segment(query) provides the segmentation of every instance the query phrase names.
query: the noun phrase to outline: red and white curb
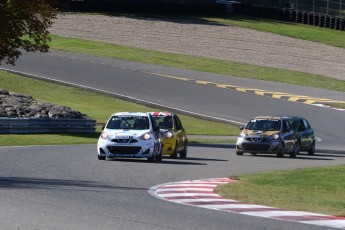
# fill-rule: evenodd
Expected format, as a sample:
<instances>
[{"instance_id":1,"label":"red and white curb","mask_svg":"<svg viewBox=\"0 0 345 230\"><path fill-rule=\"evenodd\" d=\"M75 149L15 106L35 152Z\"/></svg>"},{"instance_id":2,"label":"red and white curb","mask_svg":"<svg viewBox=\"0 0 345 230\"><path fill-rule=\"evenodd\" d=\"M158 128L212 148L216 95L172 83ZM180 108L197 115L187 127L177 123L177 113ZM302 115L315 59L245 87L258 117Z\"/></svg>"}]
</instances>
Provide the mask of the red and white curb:
<instances>
[{"instance_id":1,"label":"red and white curb","mask_svg":"<svg viewBox=\"0 0 345 230\"><path fill-rule=\"evenodd\" d=\"M226 199L215 193L213 191L217 186L222 184L235 182L237 181L226 178L216 178L214 179L210 179L194 180L170 183L163 184L154 186L150 188L149 193L154 196L164 200L182 204L223 211L237 213L254 216L303 223L345 229L345 217L332 216L307 212L286 210L277 208L240 202L235 200Z\"/></svg>"}]
</instances>

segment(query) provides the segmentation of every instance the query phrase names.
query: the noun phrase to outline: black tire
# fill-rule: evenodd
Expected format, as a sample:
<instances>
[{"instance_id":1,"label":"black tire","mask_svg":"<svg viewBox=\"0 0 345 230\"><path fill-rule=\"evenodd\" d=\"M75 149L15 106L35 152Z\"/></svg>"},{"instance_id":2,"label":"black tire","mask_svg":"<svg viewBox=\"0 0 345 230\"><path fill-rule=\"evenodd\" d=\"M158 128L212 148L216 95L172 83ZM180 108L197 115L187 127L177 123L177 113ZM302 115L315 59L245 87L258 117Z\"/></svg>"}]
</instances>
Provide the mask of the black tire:
<instances>
[{"instance_id":1,"label":"black tire","mask_svg":"<svg viewBox=\"0 0 345 230\"><path fill-rule=\"evenodd\" d=\"M176 141L174 152L170 155L171 158L176 159L178 156L178 142Z\"/></svg>"},{"instance_id":2,"label":"black tire","mask_svg":"<svg viewBox=\"0 0 345 230\"><path fill-rule=\"evenodd\" d=\"M315 151L315 142L314 140L311 146L309 150L308 148L308 155L314 155Z\"/></svg>"},{"instance_id":3,"label":"black tire","mask_svg":"<svg viewBox=\"0 0 345 230\"><path fill-rule=\"evenodd\" d=\"M159 154L155 156L155 160L159 162L161 162L163 158L162 155L162 149Z\"/></svg>"},{"instance_id":4,"label":"black tire","mask_svg":"<svg viewBox=\"0 0 345 230\"><path fill-rule=\"evenodd\" d=\"M236 155L241 155L242 157L243 153L243 152L236 150Z\"/></svg>"},{"instance_id":5,"label":"black tire","mask_svg":"<svg viewBox=\"0 0 345 230\"><path fill-rule=\"evenodd\" d=\"M106 158L107 157L103 156L98 155L98 160L106 160Z\"/></svg>"},{"instance_id":6,"label":"black tire","mask_svg":"<svg viewBox=\"0 0 345 230\"><path fill-rule=\"evenodd\" d=\"M152 156L147 158L148 161L150 162L154 162L155 158L153 154Z\"/></svg>"},{"instance_id":7,"label":"black tire","mask_svg":"<svg viewBox=\"0 0 345 230\"><path fill-rule=\"evenodd\" d=\"M277 157L281 158L284 157L285 151L285 147L282 143L280 151L277 153Z\"/></svg>"},{"instance_id":8,"label":"black tire","mask_svg":"<svg viewBox=\"0 0 345 230\"><path fill-rule=\"evenodd\" d=\"M182 152L180 152L180 158L185 159L187 158L187 150L188 150L187 146L187 142L184 142L184 148Z\"/></svg>"},{"instance_id":9,"label":"black tire","mask_svg":"<svg viewBox=\"0 0 345 230\"><path fill-rule=\"evenodd\" d=\"M293 152L290 153L290 158L297 158L295 157L299 154L300 148L299 142L296 142L294 148Z\"/></svg>"}]
</instances>

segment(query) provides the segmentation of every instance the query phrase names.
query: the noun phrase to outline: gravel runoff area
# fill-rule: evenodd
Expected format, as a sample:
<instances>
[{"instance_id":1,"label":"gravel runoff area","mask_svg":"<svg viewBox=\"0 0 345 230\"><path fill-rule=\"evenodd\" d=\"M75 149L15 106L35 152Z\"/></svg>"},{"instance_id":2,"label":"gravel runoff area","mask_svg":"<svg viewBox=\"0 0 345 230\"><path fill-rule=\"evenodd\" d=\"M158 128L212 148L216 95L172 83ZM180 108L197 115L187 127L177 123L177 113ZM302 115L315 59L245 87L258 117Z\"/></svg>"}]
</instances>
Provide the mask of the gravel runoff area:
<instances>
[{"instance_id":1,"label":"gravel runoff area","mask_svg":"<svg viewBox=\"0 0 345 230\"><path fill-rule=\"evenodd\" d=\"M166 52L191 55L240 62L262 66L266 66L299 71L309 73L318 74L338 79L345 80L345 49L268 33L232 26L221 25L202 21L190 21L182 20L142 18L133 18L88 14L65 14L59 16L49 31L53 34L70 37L81 38L159 51Z\"/></svg>"}]
</instances>

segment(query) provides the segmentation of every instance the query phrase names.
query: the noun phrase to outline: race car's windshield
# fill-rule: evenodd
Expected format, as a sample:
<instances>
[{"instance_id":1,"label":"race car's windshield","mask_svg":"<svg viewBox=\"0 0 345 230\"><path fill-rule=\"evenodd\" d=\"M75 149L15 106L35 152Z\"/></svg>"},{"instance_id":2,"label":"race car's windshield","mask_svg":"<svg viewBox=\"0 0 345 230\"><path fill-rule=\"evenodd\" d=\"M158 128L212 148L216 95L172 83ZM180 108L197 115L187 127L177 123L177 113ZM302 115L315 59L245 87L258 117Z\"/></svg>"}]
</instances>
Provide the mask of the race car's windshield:
<instances>
[{"instance_id":1,"label":"race car's windshield","mask_svg":"<svg viewBox=\"0 0 345 230\"><path fill-rule=\"evenodd\" d=\"M172 129L173 127L173 121L171 116L153 116L153 118L158 125L160 129Z\"/></svg>"},{"instance_id":2,"label":"race car's windshield","mask_svg":"<svg viewBox=\"0 0 345 230\"><path fill-rule=\"evenodd\" d=\"M281 121L277 119L253 119L249 121L249 122L244 129L253 130L272 131L277 131L281 130Z\"/></svg>"},{"instance_id":3,"label":"race car's windshield","mask_svg":"<svg viewBox=\"0 0 345 230\"><path fill-rule=\"evenodd\" d=\"M106 127L108 129L118 129L137 130L143 130L148 129L150 128L149 121L148 117L144 116L113 116L109 121Z\"/></svg>"}]
</instances>

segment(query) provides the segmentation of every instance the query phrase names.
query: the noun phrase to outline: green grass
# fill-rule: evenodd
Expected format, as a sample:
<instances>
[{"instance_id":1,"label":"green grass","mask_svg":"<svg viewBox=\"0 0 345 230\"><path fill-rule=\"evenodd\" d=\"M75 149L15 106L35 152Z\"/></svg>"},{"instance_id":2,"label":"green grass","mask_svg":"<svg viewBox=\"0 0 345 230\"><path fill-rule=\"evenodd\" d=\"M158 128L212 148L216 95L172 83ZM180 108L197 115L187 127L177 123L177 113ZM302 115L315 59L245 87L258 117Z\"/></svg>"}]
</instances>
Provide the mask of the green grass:
<instances>
[{"instance_id":1,"label":"green grass","mask_svg":"<svg viewBox=\"0 0 345 230\"><path fill-rule=\"evenodd\" d=\"M97 42L74 38L68 38L52 35L52 40L50 44L52 50L60 50L87 54L101 57L114 58L125 60L173 67L200 71L225 75L242 77L254 79L292 84L345 92L345 81L335 79L319 75L268 67L257 66L235 62L185 55L166 53L155 51L117 45L107 43Z\"/></svg>"},{"instance_id":2,"label":"green grass","mask_svg":"<svg viewBox=\"0 0 345 230\"><path fill-rule=\"evenodd\" d=\"M332 103L328 105L332 106L330 107L340 108L341 109L345 109L345 103Z\"/></svg>"},{"instance_id":3,"label":"green grass","mask_svg":"<svg viewBox=\"0 0 345 230\"><path fill-rule=\"evenodd\" d=\"M97 121L97 134L72 134L46 134L24 135L0 135L0 146L27 145L44 145L67 144L93 144L97 142L98 134L101 130L101 125L105 123L111 114L122 111L156 111L158 109L126 101L96 93L72 87L32 79L8 73L4 71L0 71L0 76L1 88L13 92L29 95L37 100L67 106L84 114ZM208 121L184 115L180 115L181 120L186 130L187 134L210 135L238 135L239 131L238 126L215 122Z\"/></svg>"},{"instance_id":4,"label":"green grass","mask_svg":"<svg viewBox=\"0 0 345 230\"><path fill-rule=\"evenodd\" d=\"M341 216L345 216L345 165L340 166L335 166L306 169L301 169L289 171L281 171L237 176L233 178L239 179L238 183L231 183L217 187L216 192L224 197L241 201L263 205L286 209L299 210Z\"/></svg>"},{"instance_id":5,"label":"green grass","mask_svg":"<svg viewBox=\"0 0 345 230\"><path fill-rule=\"evenodd\" d=\"M274 21L269 19L259 18L241 15L235 15L227 17L203 18L203 19L221 24L228 25L233 25L272 33L315 42L316 42L337 47L345 48L345 41L344 37L345 35L344 31L340 31L332 29L324 28L302 24L296 23Z\"/></svg>"}]
</instances>

